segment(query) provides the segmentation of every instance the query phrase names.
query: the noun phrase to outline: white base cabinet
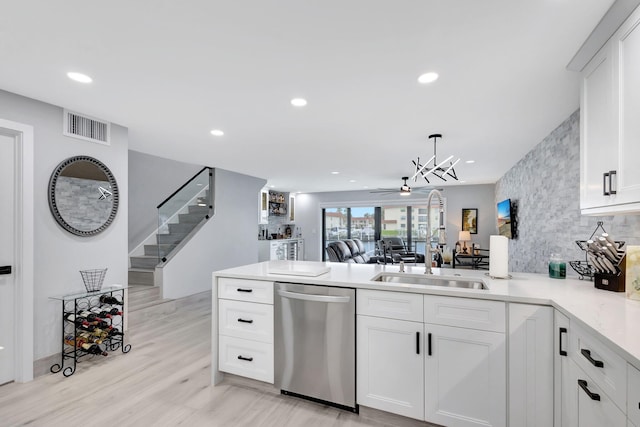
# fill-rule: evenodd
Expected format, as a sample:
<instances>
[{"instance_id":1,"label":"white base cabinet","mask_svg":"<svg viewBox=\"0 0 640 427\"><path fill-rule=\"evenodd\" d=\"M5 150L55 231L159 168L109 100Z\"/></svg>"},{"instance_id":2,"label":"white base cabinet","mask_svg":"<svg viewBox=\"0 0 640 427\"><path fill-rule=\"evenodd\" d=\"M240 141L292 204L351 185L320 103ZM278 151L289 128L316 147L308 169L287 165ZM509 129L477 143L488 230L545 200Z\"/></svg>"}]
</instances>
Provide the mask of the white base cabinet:
<instances>
[{"instance_id":1,"label":"white base cabinet","mask_svg":"<svg viewBox=\"0 0 640 427\"><path fill-rule=\"evenodd\" d=\"M554 415L553 388L553 307L511 303L509 309L509 425L526 427L547 426L553 426Z\"/></svg>"},{"instance_id":2,"label":"white base cabinet","mask_svg":"<svg viewBox=\"0 0 640 427\"><path fill-rule=\"evenodd\" d=\"M420 420L424 419L424 384L422 380L424 371L423 356L421 348L424 327L422 323L400 320L357 315L357 400L358 404Z\"/></svg>"},{"instance_id":3,"label":"white base cabinet","mask_svg":"<svg viewBox=\"0 0 640 427\"><path fill-rule=\"evenodd\" d=\"M475 330L456 327L426 324L425 387L425 419L430 422L452 427L465 426L506 426L506 382L505 335L501 333Z\"/></svg>"},{"instance_id":4,"label":"white base cabinet","mask_svg":"<svg viewBox=\"0 0 640 427\"><path fill-rule=\"evenodd\" d=\"M554 312L554 405L554 427L566 427L570 425L570 417L577 412L577 402L573 402L571 396L573 388L569 363L569 339L570 319L556 309Z\"/></svg>"}]
</instances>

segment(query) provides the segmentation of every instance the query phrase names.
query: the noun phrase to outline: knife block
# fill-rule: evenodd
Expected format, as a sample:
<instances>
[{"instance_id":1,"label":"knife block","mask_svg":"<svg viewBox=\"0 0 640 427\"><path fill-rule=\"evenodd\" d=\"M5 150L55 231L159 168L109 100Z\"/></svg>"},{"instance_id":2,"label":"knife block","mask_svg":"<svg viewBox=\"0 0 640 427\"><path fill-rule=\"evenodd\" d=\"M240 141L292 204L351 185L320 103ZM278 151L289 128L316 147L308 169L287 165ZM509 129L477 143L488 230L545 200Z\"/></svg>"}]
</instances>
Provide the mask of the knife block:
<instances>
[{"instance_id":1,"label":"knife block","mask_svg":"<svg viewBox=\"0 0 640 427\"><path fill-rule=\"evenodd\" d=\"M626 254L618 265L618 274L612 274L594 273L594 285L596 288L615 292L625 292L626 284Z\"/></svg>"}]
</instances>

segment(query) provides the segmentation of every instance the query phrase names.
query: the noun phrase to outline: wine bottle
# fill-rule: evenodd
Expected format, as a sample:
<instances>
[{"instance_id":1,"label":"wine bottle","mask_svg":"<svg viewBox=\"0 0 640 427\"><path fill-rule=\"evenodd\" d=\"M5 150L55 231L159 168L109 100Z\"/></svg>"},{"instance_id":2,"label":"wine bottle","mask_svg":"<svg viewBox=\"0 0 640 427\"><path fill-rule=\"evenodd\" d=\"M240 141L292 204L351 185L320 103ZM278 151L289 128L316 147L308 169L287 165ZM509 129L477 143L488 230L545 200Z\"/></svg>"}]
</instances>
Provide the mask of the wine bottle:
<instances>
[{"instance_id":1,"label":"wine bottle","mask_svg":"<svg viewBox=\"0 0 640 427\"><path fill-rule=\"evenodd\" d=\"M122 315L122 310L121 312L118 308L107 305L105 305L100 307L101 310L105 311L111 315L114 316L118 315Z\"/></svg>"},{"instance_id":2,"label":"wine bottle","mask_svg":"<svg viewBox=\"0 0 640 427\"><path fill-rule=\"evenodd\" d=\"M110 337L115 336L121 336L125 335L119 330L115 328L111 328L113 329L109 330L108 334Z\"/></svg>"},{"instance_id":3,"label":"wine bottle","mask_svg":"<svg viewBox=\"0 0 640 427\"><path fill-rule=\"evenodd\" d=\"M84 344L80 347L88 353L93 354L97 354L102 355L107 357L108 353L102 350L99 345L95 344L92 344L86 343Z\"/></svg>"},{"instance_id":4,"label":"wine bottle","mask_svg":"<svg viewBox=\"0 0 640 427\"><path fill-rule=\"evenodd\" d=\"M74 313L70 313L65 316L66 320L73 323L77 326L86 325L88 325L88 323L85 319L81 317L77 317Z\"/></svg>"},{"instance_id":5,"label":"wine bottle","mask_svg":"<svg viewBox=\"0 0 640 427\"><path fill-rule=\"evenodd\" d=\"M101 335L96 335L93 333L82 332L77 336L82 339L87 343L94 343L98 344L102 343L103 339Z\"/></svg>"},{"instance_id":6,"label":"wine bottle","mask_svg":"<svg viewBox=\"0 0 640 427\"><path fill-rule=\"evenodd\" d=\"M104 319L105 318L110 318L112 317L110 313L109 312L98 307L94 307L90 309L91 312L95 314L99 317Z\"/></svg>"},{"instance_id":7,"label":"wine bottle","mask_svg":"<svg viewBox=\"0 0 640 427\"><path fill-rule=\"evenodd\" d=\"M77 326L77 329L86 331L90 332L94 332L96 330L96 326L89 324L83 324Z\"/></svg>"},{"instance_id":8,"label":"wine bottle","mask_svg":"<svg viewBox=\"0 0 640 427\"><path fill-rule=\"evenodd\" d=\"M89 324L101 329L108 329L110 326L111 325L107 322L101 319L98 319L94 321L89 323Z\"/></svg>"},{"instance_id":9,"label":"wine bottle","mask_svg":"<svg viewBox=\"0 0 640 427\"><path fill-rule=\"evenodd\" d=\"M85 319L86 321L91 322L96 320L100 318L95 314L85 310L80 310L82 311L78 311L77 315L80 317Z\"/></svg>"},{"instance_id":10,"label":"wine bottle","mask_svg":"<svg viewBox=\"0 0 640 427\"><path fill-rule=\"evenodd\" d=\"M101 303L106 304L118 305L122 305L122 302L121 302L116 298L110 295L102 294L99 299Z\"/></svg>"}]
</instances>

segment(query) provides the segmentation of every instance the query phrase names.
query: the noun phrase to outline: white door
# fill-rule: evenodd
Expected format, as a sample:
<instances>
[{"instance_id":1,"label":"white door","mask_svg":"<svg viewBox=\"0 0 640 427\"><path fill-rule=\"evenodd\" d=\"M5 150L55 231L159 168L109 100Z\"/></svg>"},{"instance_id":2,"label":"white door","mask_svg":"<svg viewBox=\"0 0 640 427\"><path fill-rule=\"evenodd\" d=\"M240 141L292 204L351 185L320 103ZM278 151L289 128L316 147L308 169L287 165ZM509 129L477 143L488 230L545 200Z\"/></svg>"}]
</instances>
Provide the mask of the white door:
<instances>
[{"instance_id":1,"label":"white door","mask_svg":"<svg viewBox=\"0 0 640 427\"><path fill-rule=\"evenodd\" d=\"M423 323L357 315L357 401L361 405L421 420L424 420L423 345Z\"/></svg>"},{"instance_id":2,"label":"white door","mask_svg":"<svg viewBox=\"0 0 640 427\"><path fill-rule=\"evenodd\" d=\"M425 359L425 421L450 427L493 426L506 426L506 360L505 337L503 333L491 332L455 327L426 324L425 329L427 344Z\"/></svg>"},{"instance_id":3,"label":"white door","mask_svg":"<svg viewBox=\"0 0 640 427\"><path fill-rule=\"evenodd\" d=\"M14 189L14 138L0 134L0 266L14 266L14 210L15 206ZM0 385L14 380L15 366L14 356L15 350L14 335L15 331L14 314L14 275L12 271L12 274L0 274L0 326L0 374Z\"/></svg>"}]
</instances>

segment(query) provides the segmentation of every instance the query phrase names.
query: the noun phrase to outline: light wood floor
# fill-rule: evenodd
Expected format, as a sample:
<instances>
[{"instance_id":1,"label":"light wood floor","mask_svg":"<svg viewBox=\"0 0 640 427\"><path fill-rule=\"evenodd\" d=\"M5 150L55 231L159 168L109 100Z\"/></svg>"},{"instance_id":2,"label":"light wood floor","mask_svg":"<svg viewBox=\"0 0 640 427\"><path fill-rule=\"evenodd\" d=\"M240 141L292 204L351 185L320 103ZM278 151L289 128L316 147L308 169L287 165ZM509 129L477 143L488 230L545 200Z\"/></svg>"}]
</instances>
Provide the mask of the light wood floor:
<instances>
[{"instance_id":1,"label":"light wood floor","mask_svg":"<svg viewBox=\"0 0 640 427\"><path fill-rule=\"evenodd\" d=\"M376 411L358 416L347 412L298 399L279 395L270 387L256 382L230 378L217 387L210 387L211 293L203 293L187 304L180 305L175 313L147 320L130 328L126 341L133 345L128 355L117 351L106 357L99 356L81 363L72 377L64 378L61 373L44 375L27 384L8 384L0 387L0 426L89 426L93 427L108 426L279 426L387 426L408 425L427 426L428 424L398 417L388 417Z\"/></svg>"}]
</instances>

